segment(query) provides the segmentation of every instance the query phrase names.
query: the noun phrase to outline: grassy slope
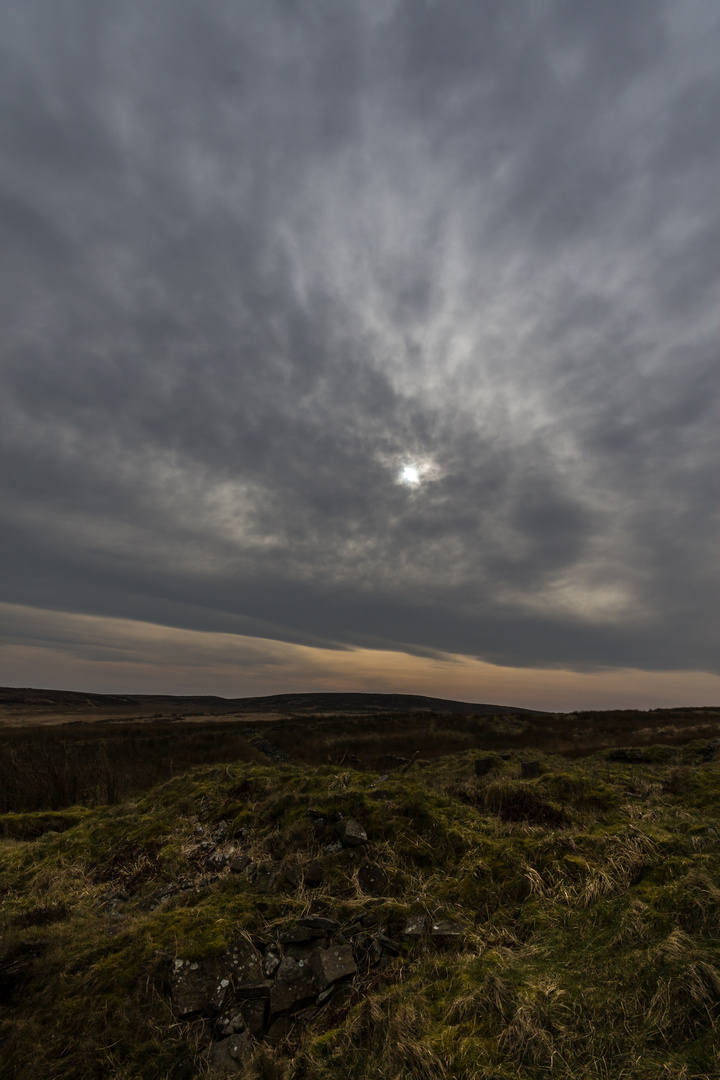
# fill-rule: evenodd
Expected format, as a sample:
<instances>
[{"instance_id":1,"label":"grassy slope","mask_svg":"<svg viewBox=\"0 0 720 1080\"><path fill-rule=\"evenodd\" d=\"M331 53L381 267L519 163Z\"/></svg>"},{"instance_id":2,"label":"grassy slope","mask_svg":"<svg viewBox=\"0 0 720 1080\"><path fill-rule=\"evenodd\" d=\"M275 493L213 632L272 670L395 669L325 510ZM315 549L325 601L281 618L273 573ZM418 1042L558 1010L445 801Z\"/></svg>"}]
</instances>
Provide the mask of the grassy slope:
<instances>
[{"instance_id":1,"label":"grassy slope","mask_svg":"<svg viewBox=\"0 0 720 1080\"><path fill-rule=\"evenodd\" d=\"M218 955L240 930L267 941L299 914L321 910L346 923L360 911L374 911L390 935L398 936L413 912L459 919L468 927L462 944L443 950L425 943L408 944L385 972L357 978L352 997L340 1008L328 1008L307 1032L296 1031L278 1048L258 1045L247 1076L345 1080L398 1077L503 1080L526 1078L711 1078L720 1074L718 1023L720 1016L720 763L702 761L701 743L657 748L649 764L608 763L605 754L573 760L546 756L540 778L521 782L517 753L482 780L473 777L473 752L455 755L385 780L376 799L377 774L326 767L264 766L250 763L202 766L119 805L0 817L0 875L6 964L30 947L37 955L32 974L0 1011L0 1075L9 1078L166 1078L186 1053L204 1076L203 1049L210 1035L207 1024L178 1022L169 998L170 958ZM235 874L175 895L150 910L146 900L163 882L203 874L185 855L196 822L228 820L243 852L303 863L319 854L306 808L359 817L370 836L370 857L384 866L390 881L383 901L363 895L356 876L360 857L351 850L325 856L326 884L311 892L278 879L270 888ZM108 900L119 889L131 899Z\"/></svg>"}]
</instances>

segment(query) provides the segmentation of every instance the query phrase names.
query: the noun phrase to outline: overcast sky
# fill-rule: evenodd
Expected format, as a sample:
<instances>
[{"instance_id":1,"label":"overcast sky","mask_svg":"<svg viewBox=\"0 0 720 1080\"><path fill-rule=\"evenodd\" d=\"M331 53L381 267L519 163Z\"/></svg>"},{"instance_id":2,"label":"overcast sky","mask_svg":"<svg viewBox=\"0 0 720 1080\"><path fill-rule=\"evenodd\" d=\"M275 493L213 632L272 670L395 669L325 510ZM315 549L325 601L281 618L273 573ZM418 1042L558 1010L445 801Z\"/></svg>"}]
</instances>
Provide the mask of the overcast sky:
<instances>
[{"instance_id":1,"label":"overcast sky","mask_svg":"<svg viewBox=\"0 0 720 1080\"><path fill-rule=\"evenodd\" d=\"M247 693L375 685L485 700L482 671L565 672L569 680L638 672L649 703L687 703L717 686L717 508L720 233L720 4L713 0L136 0L0 0L0 324L5 683L112 689L174 689L170 645L184 632L188 675L181 690ZM477 664L477 692L452 693L452 681L427 674ZM122 626L147 628L132 640L142 678L123 666ZM678 688L654 699L651 680L675 672ZM96 652L99 629L116 634L101 661ZM549 706L540 681L522 702ZM227 662L221 679L213 665L213 642ZM296 662L308 646L324 668ZM279 676L281 650L296 666ZM231 658L219 641L245 643ZM398 656L395 677L382 664Z\"/></svg>"}]
</instances>

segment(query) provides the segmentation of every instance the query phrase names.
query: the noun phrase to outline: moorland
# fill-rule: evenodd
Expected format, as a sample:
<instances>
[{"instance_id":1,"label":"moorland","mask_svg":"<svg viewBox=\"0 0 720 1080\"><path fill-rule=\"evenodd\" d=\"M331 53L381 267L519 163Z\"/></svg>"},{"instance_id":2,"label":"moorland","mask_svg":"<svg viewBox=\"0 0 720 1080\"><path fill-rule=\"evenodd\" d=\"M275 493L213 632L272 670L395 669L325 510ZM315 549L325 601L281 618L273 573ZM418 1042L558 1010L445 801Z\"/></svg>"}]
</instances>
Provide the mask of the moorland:
<instances>
[{"instance_id":1,"label":"moorland","mask_svg":"<svg viewBox=\"0 0 720 1080\"><path fill-rule=\"evenodd\" d=\"M0 1077L63 1080L182 1080L226 1076L271 1080L393 1080L539 1080L546 1077L710 1080L720 1073L720 707L559 714L400 695L288 695L249 699L113 696L8 688L0 694Z\"/></svg>"}]
</instances>

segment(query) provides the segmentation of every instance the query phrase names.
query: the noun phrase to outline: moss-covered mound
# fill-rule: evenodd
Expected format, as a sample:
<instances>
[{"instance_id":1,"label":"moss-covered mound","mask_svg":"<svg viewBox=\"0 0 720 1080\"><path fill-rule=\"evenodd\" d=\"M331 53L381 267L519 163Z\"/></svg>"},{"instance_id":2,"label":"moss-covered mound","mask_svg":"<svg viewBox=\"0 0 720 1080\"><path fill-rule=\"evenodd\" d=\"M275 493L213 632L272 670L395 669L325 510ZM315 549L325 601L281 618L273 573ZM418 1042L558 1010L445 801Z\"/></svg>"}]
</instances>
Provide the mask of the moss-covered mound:
<instances>
[{"instance_id":1,"label":"moss-covered mound","mask_svg":"<svg viewBox=\"0 0 720 1080\"><path fill-rule=\"evenodd\" d=\"M470 752L386 775L286 765L205 765L153 789L142 798L112 807L0 816L0 898L3 920L0 972L0 1075L6 1079L186 1080L204 1076L390 1080L397 1078L516 1080L520 1078L707 1078L720 1076L720 765L703 743L645 749L640 760L608 760L608 753L576 760L539 756L539 776L513 752L484 762L477 776Z\"/></svg>"}]
</instances>

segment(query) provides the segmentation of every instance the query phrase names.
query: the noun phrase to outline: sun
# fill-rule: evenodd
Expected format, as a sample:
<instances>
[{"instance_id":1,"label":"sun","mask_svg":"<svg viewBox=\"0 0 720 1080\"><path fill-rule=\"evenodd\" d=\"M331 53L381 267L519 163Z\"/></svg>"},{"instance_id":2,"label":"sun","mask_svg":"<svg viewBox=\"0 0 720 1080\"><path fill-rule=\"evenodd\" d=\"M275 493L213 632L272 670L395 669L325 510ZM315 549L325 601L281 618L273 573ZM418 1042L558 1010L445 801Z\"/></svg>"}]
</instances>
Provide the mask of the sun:
<instances>
[{"instance_id":1,"label":"sun","mask_svg":"<svg viewBox=\"0 0 720 1080\"><path fill-rule=\"evenodd\" d=\"M408 463L402 467L399 477L400 482L410 486L414 486L420 483L420 470L416 465Z\"/></svg>"}]
</instances>

